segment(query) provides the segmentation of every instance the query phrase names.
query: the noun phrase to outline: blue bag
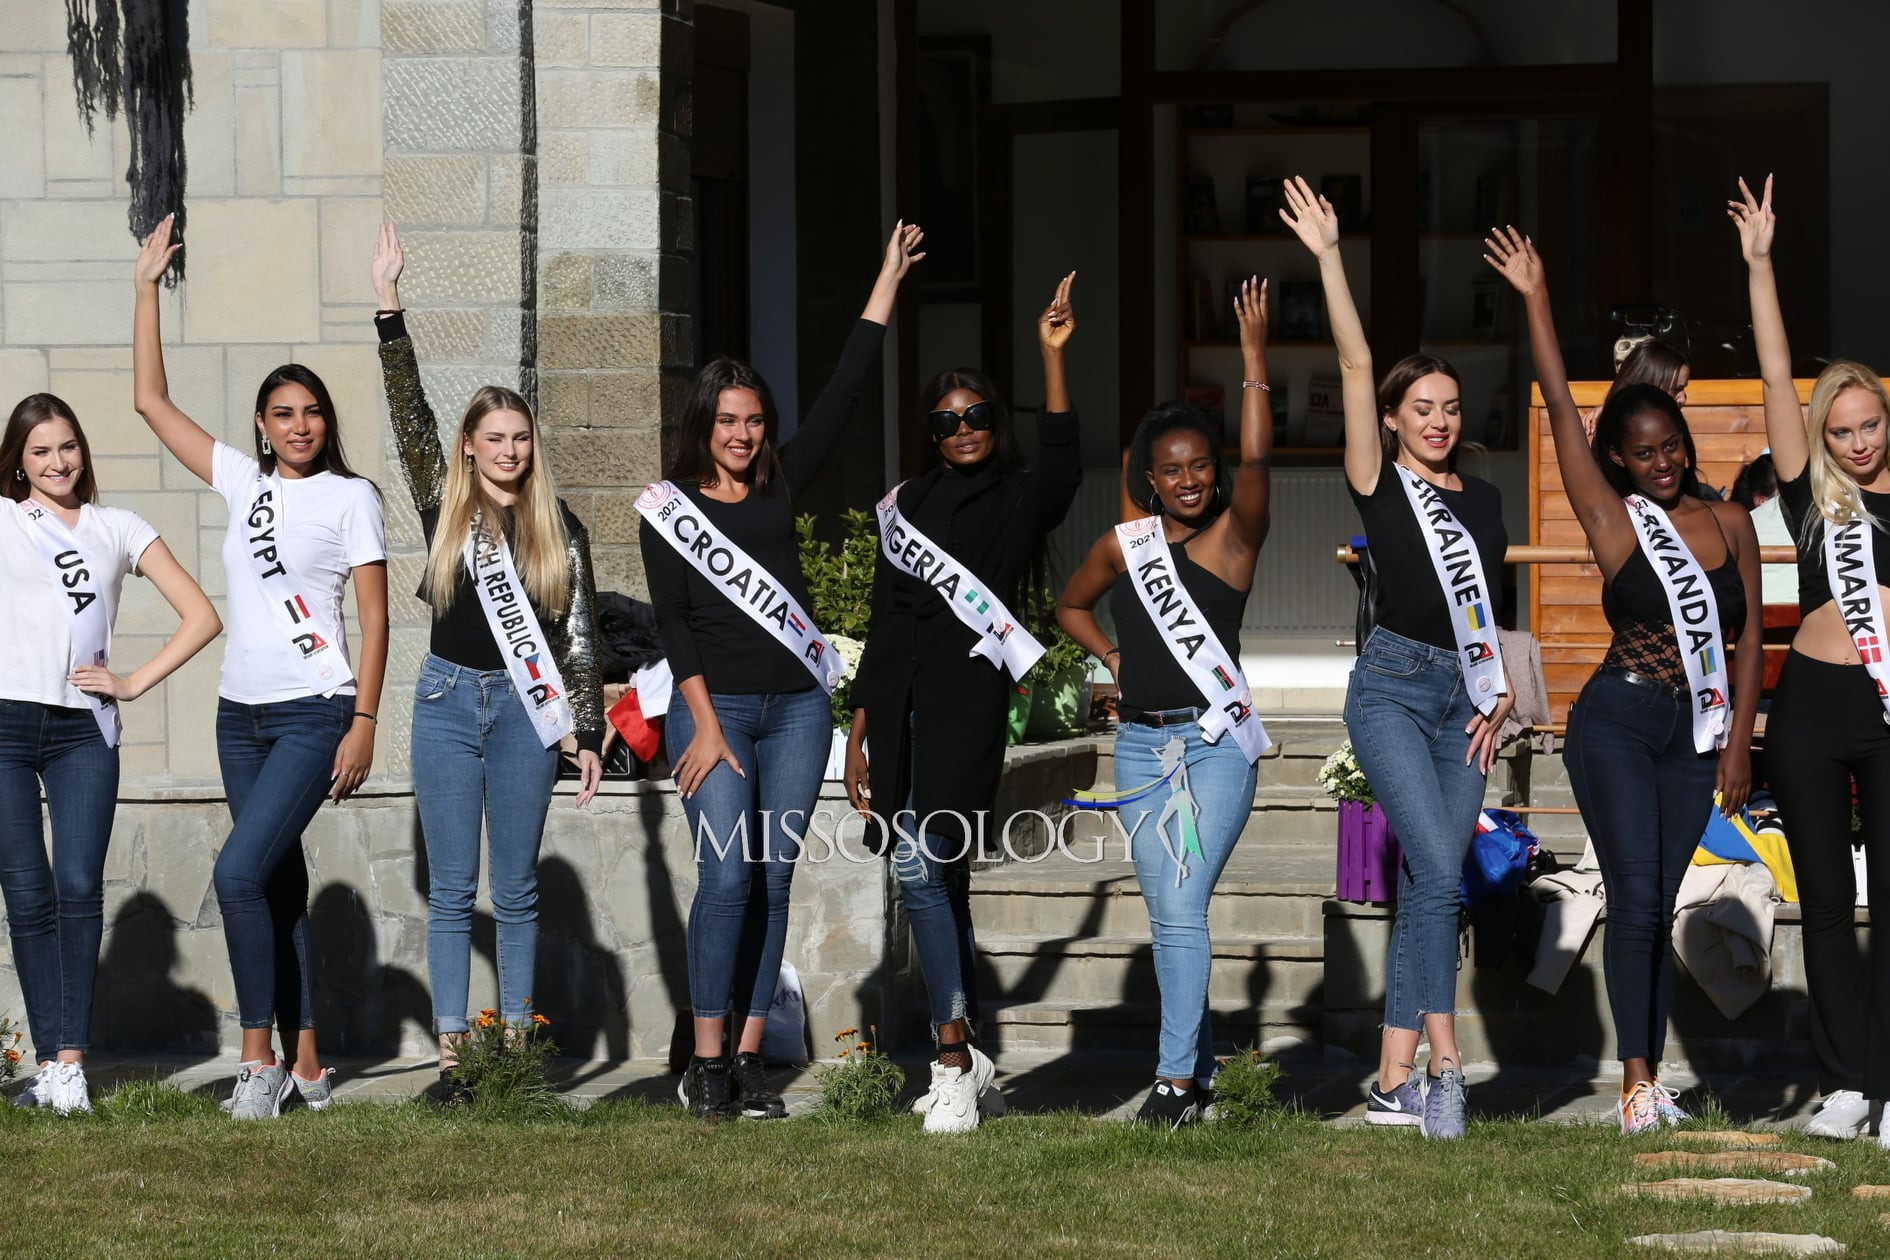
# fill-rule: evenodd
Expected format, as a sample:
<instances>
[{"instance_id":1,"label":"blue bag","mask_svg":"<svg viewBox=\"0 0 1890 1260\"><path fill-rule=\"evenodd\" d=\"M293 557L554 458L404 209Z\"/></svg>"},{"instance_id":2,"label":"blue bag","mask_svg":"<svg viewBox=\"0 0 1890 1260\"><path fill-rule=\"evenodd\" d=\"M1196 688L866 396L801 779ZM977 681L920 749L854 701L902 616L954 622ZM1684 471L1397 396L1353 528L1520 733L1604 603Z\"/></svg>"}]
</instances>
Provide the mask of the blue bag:
<instances>
[{"instance_id":1,"label":"blue bag","mask_svg":"<svg viewBox=\"0 0 1890 1260\"><path fill-rule=\"evenodd\" d=\"M1522 883L1538 841L1519 815L1509 810L1487 809L1480 813L1476 831L1462 867L1463 880L1461 898L1466 906L1482 899L1511 891Z\"/></svg>"}]
</instances>

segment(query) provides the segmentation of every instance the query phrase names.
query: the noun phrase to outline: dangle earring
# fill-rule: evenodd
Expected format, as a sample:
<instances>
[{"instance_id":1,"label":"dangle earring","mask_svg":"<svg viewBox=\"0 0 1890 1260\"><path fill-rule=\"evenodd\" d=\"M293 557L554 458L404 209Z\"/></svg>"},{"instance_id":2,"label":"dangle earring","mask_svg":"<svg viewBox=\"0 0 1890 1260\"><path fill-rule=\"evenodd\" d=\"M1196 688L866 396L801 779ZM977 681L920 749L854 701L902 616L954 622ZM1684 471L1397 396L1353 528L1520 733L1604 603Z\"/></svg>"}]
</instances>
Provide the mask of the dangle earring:
<instances>
[{"instance_id":1,"label":"dangle earring","mask_svg":"<svg viewBox=\"0 0 1890 1260\"><path fill-rule=\"evenodd\" d=\"M15 481L24 481L25 479L23 469L19 468L16 468L15 473Z\"/></svg>"},{"instance_id":2,"label":"dangle earring","mask_svg":"<svg viewBox=\"0 0 1890 1260\"><path fill-rule=\"evenodd\" d=\"M273 454L273 448L267 433L264 431L261 435L261 447L263 455L269 455Z\"/></svg>"}]
</instances>

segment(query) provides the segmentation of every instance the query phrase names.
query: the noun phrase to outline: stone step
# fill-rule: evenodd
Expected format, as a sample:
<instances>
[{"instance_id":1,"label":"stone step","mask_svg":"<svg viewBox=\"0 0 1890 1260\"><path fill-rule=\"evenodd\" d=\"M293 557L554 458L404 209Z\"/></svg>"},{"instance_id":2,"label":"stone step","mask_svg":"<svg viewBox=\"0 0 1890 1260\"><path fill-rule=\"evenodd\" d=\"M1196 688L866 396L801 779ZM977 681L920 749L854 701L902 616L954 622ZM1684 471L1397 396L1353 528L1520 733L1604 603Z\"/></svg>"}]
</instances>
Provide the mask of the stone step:
<instances>
[{"instance_id":1,"label":"stone step","mask_svg":"<svg viewBox=\"0 0 1890 1260\"><path fill-rule=\"evenodd\" d=\"M1002 1050L1061 1054L1102 1051L1152 1053L1158 1037L1160 1017L1159 1002L1151 999L1100 1006L1065 1000L1048 1000L1013 1004L998 1010L985 1025L985 1032ZM1317 1017L1287 1002L1268 1002L1257 1010L1249 1003L1222 1004L1210 1003L1217 1053L1226 1054L1242 1048L1290 1039L1308 1044L1317 1038Z\"/></svg>"},{"instance_id":2,"label":"stone step","mask_svg":"<svg viewBox=\"0 0 1890 1260\"><path fill-rule=\"evenodd\" d=\"M1152 948L1146 932L1099 935L1075 940L1046 940L1034 934L978 932L978 950L989 975L1006 1003L1051 1000L1089 1003L1104 1009L1121 1002L1158 998ZM1323 943L1298 936L1274 937L1250 936L1242 938L1211 937L1210 1002L1233 1006L1285 1002L1299 1007L1317 1001L1324 981Z\"/></svg>"}]
</instances>

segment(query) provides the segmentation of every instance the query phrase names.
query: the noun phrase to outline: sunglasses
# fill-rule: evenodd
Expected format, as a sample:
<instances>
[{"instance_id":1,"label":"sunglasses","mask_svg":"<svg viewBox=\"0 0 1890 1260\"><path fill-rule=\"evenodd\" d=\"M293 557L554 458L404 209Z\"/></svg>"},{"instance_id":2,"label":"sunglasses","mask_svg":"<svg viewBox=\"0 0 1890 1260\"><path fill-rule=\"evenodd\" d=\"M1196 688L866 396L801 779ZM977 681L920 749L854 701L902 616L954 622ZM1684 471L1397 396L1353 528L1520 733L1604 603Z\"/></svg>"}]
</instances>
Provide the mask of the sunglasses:
<instances>
[{"instance_id":1,"label":"sunglasses","mask_svg":"<svg viewBox=\"0 0 1890 1260\"><path fill-rule=\"evenodd\" d=\"M982 400L968 406L961 412L949 410L935 410L929 413L930 430L936 440L944 440L954 435L959 429L961 422L973 432L991 431L995 425L995 407L989 400Z\"/></svg>"}]
</instances>

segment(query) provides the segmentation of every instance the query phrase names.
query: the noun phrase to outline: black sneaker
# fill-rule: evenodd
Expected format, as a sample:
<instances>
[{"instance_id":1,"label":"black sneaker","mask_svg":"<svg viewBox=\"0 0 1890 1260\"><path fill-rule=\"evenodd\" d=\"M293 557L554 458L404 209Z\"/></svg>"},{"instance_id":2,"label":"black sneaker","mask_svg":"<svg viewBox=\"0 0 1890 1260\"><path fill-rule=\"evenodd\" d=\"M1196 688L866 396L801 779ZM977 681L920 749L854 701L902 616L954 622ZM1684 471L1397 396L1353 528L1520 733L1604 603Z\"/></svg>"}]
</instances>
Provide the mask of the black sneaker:
<instances>
[{"instance_id":1,"label":"black sneaker","mask_svg":"<svg viewBox=\"0 0 1890 1260\"><path fill-rule=\"evenodd\" d=\"M784 1098L769 1085L761 1055L751 1052L742 1052L735 1055L732 1062L732 1071L741 1114L744 1118L763 1119L779 1119L788 1116Z\"/></svg>"},{"instance_id":2,"label":"black sneaker","mask_svg":"<svg viewBox=\"0 0 1890 1260\"><path fill-rule=\"evenodd\" d=\"M471 1087L455 1079L454 1071L449 1069L440 1071L437 1081L428 1086L421 1094L424 1099L437 1108L445 1109L470 1105L474 1100L474 1092Z\"/></svg>"},{"instance_id":3,"label":"black sneaker","mask_svg":"<svg viewBox=\"0 0 1890 1260\"><path fill-rule=\"evenodd\" d=\"M734 1118L739 1112L734 1096L734 1077L728 1057L706 1058L692 1056L678 1089L678 1096L685 1108L697 1117L713 1121Z\"/></svg>"},{"instance_id":4,"label":"black sneaker","mask_svg":"<svg viewBox=\"0 0 1890 1260\"><path fill-rule=\"evenodd\" d=\"M1155 1125L1172 1131L1201 1120L1198 1091L1194 1089L1178 1090L1167 1080L1161 1078L1152 1088L1136 1118L1137 1122Z\"/></svg>"}]
</instances>

